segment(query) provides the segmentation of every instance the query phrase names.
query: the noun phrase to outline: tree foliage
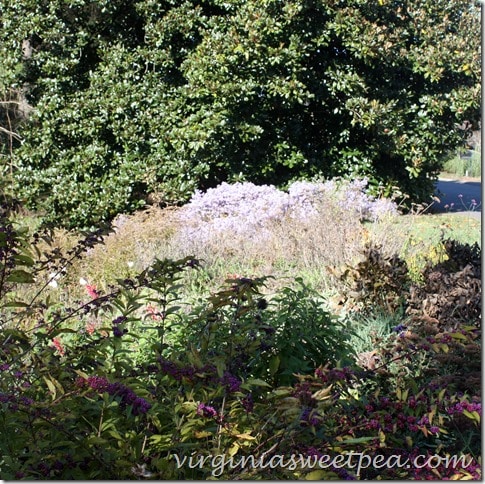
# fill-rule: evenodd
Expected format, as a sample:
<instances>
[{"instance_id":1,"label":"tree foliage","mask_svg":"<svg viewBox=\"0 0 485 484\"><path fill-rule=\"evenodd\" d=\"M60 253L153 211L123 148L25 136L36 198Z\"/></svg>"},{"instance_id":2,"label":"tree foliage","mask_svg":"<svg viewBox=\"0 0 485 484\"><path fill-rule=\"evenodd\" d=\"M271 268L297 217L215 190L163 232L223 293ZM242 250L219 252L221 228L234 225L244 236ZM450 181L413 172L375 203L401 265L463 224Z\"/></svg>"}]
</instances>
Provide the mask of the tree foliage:
<instances>
[{"instance_id":1,"label":"tree foliage","mask_svg":"<svg viewBox=\"0 0 485 484\"><path fill-rule=\"evenodd\" d=\"M14 90L34 108L28 122L22 124L13 150L2 152L12 170L14 192L32 208L46 211L46 219L67 226L84 226L108 219L119 212L143 206L148 199L164 203L185 202L195 188L208 188L224 181L245 180L284 186L291 180L316 176L366 176L389 187L395 184L419 200L429 195L443 156L466 138L463 122L477 123L480 100L480 9L467 0L379 0L373 3L361 0L220 0L60 1L1 1L0 5L2 28L0 34L0 90L5 94Z\"/></svg>"}]
</instances>

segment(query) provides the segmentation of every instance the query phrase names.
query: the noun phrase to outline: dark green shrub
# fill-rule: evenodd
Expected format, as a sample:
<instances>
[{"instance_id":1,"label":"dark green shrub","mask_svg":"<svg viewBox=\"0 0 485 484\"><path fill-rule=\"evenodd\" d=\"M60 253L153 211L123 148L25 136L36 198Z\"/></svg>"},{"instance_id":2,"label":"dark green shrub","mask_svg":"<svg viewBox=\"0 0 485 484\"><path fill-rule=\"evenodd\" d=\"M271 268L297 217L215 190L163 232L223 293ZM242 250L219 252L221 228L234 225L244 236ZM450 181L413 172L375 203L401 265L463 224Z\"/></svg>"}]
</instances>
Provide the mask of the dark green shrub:
<instances>
[{"instance_id":1,"label":"dark green shrub","mask_svg":"<svg viewBox=\"0 0 485 484\"><path fill-rule=\"evenodd\" d=\"M380 181L386 192L396 185L416 201L427 201L434 190L433 179L440 171L442 157L462 144L479 119L480 93L480 8L466 1L411 1L401 6L392 1L366 2L355 0L332 2L237 0L229 3L218 0L158 1L79 1L68 4L59 0L44 2L2 0L0 9L6 21L0 34L0 93L16 90L33 111L28 121L17 128L21 140L9 138L4 146L14 176L13 191L31 208L43 212L47 221L69 227L92 226L121 212L135 210L147 202L178 203L187 200L195 188L213 187L224 181L245 180L282 186L295 179L323 176L368 177L376 188ZM7 118L0 109L0 122Z\"/></svg>"}]
</instances>

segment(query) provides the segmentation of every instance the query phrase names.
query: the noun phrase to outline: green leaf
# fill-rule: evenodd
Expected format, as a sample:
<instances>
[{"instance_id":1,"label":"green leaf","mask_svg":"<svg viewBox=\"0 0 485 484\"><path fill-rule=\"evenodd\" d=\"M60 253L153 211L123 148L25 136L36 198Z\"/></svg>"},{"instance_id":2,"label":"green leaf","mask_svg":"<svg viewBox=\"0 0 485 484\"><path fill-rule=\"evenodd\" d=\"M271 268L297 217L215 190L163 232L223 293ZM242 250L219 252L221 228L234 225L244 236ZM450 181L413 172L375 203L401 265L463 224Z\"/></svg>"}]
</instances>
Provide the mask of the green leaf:
<instances>
[{"instance_id":1,"label":"green leaf","mask_svg":"<svg viewBox=\"0 0 485 484\"><path fill-rule=\"evenodd\" d=\"M23 270L17 269L18 270L14 270L8 275L7 279L6 277L7 282L18 283L31 283L35 282L33 275Z\"/></svg>"},{"instance_id":2,"label":"green leaf","mask_svg":"<svg viewBox=\"0 0 485 484\"><path fill-rule=\"evenodd\" d=\"M51 397L54 402L57 393L56 386L52 380L46 377L43 377L43 378L46 383L50 393L51 393Z\"/></svg>"},{"instance_id":3,"label":"green leaf","mask_svg":"<svg viewBox=\"0 0 485 484\"><path fill-rule=\"evenodd\" d=\"M357 438L344 438L339 444L343 445L346 444L357 444L369 442L375 440L375 437L359 437Z\"/></svg>"},{"instance_id":4,"label":"green leaf","mask_svg":"<svg viewBox=\"0 0 485 484\"><path fill-rule=\"evenodd\" d=\"M315 470L305 474L305 480L326 480L329 476L328 477L329 472L325 470Z\"/></svg>"},{"instance_id":5,"label":"green leaf","mask_svg":"<svg viewBox=\"0 0 485 484\"><path fill-rule=\"evenodd\" d=\"M24 302L20 301L11 301L1 305L4 307L19 307L28 308L30 305Z\"/></svg>"},{"instance_id":6,"label":"green leaf","mask_svg":"<svg viewBox=\"0 0 485 484\"><path fill-rule=\"evenodd\" d=\"M60 328L53 330L49 335L52 339L60 334L77 334L80 332L73 329L67 328Z\"/></svg>"},{"instance_id":7,"label":"green leaf","mask_svg":"<svg viewBox=\"0 0 485 484\"><path fill-rule=\"evenodd\" d=\"M272 386L268 384L268 383L260 379L257 378L253 379L248 379L246 382L247 385L250 386L270 387Z\"/></svg>"},{"instance_id":8,"label":"green leaf","mask_svg":"<svg viewBox=\"0 0 485 484\"><path fill-rule=\"evenodd\" d=\"M279 368L280 364L280 359L278 355L273 355L275 356L272 356L269 362L269 367L270 373L271 375L275 375Z\"/></svg>"}]
</instances>

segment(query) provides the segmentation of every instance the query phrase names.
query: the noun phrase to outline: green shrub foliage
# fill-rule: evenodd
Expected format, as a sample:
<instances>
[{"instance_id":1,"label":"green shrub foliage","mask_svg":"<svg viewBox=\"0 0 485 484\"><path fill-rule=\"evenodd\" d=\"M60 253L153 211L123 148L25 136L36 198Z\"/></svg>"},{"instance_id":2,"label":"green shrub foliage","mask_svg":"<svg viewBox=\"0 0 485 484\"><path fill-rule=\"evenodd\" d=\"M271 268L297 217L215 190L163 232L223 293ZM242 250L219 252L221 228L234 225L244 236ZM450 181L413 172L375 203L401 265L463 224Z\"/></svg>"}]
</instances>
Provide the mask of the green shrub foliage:
<instances>
[{"instance_id":1,"label":"green shrub foliage","mask_svg":"<svg viewBox=\"0 0 485 484\"><path fill-rule=\"evenodd\" d=\"M293 179L316 175L364 177L389 187L396 185L415 199L423 199L432 193L432 177L440 170L442 156L461 144L467 133L456 126L474 127L480 102L479 9L466 0L382 1L235 0L137 1L2 1L0 89L6 102L0 106L1 120L5 128L14 127L21 140L4 131L4 167L12 178L14 193L31 207L45 212L46 220L65 226L91 226L122 211L133 210L148 202L175 203L187 200L196 188L213 187L224 181L245 180L282 186Z\"/></svg>"},{"instance_id":2,"label":"green shrub foliage","mask_svg":"<svg viewBox=\"0 0 485 484\"><path fill-rule=\"evenodd\" d=\"M39 250L40 235L31 237L2 216L0 231L0 474L6 480L257 479L480 479L480 322L458 319L450 332L424 313L419 316L415 297L412 318L396 326L376 352L380 357L374 366L352 365L353 354L348 342L351 328L327 312L320 298L300 281L271 297L262 293L266 278L231 277L219 290L191 305L181 298L185 275L199 268L199 262L190 257L179 260L159 260L136 276L120 281L106 292L86 284L86 297L70 307L65 297L51 298L48 286L90 247L103 241L103 231L87 235L67 254ZM438 269L464 275L462 266L479 268L480 256L477 250L448 243L449 262ZM467 259L460 266L453 263L461 255ZM390 281L383 290L395 291Z\"/></svg>"}]
</instances>

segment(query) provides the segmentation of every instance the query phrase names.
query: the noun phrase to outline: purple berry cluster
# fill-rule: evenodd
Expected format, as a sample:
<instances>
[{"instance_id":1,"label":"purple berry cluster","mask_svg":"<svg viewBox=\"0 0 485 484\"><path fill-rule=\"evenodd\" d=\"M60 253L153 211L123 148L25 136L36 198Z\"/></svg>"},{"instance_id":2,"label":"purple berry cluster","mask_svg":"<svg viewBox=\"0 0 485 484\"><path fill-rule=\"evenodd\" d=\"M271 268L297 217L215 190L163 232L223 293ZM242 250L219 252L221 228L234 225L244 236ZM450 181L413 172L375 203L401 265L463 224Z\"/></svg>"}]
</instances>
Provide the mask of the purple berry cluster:
<instances>
[{"instance_id":1,"label":"purple berry cluster","mask_svg":"<svg viewBox=\"0 0 485 484\"><path fill-rule=\"evenodd\" d=\"M13 411L17 411L20 406L31 406L34 402L32 399L24 396L18 396L11 394L0 393L0 404L7 404L9 409Z\"/></svg>"},{"instance_id":2,"label":"purple berry cluster","mask_svg":"<svg viewBox=\"0 0 485 484\"><path fill-rule=\"evenodd\" d=\"M105 377L93 376L86 378L79 378L76 383L78 387L83 388L87 387L98 393L103 393L105 392L112 396L121 398L120 404L124 408L130 406L134 415L146 414L151 407L151 404L143 398L139 397L129 388L119 382L110 383Z\"/></svg>"},{"instance_id":3,"label":"purple berry cluster","mask_svg":"<svg viewBox=\"0 0 485 484\"><path fill-rule=\"evenodd\" d=\"M169 375L177 381L181 381L184 380L193 383L198 382L215 386L222 385L230 393L240 392L241 380L237 377L226 370L221 378L217 373L217 368L213 365L206 365L200 368L197 368L193 366L182 366L162 357L163 358L159 358L160 372L163 374Z\"/></svg>"},{"instance_id":4,"label":"purple berry cluster","mask_svg":"<svg viewBox=\"0 0 485 484\"><path fill-rule=\"evenodd\" d=\"M112 323L113 335L118 338L120 338L125 334L129 331L127 329L122 327L122 324L128 319L124 316L120 316L114 319L113 319Z\"/></svg>"},{"instance_id":5,"label":"purple berry cluster","mask_svg":"<svg viewBox=\"0 0 485 484\"><path fill-rule=\"evenodd\" d=\"M219 418L219 414L216 409L212 406L204 404L205 403L200 403L197 408L197 414L206 418L220 419Z\"/></svg>"}]
</instances>

